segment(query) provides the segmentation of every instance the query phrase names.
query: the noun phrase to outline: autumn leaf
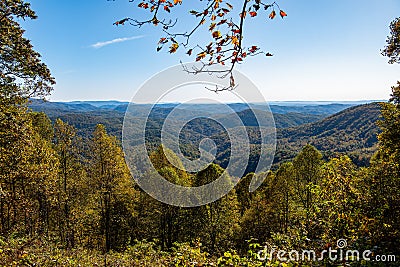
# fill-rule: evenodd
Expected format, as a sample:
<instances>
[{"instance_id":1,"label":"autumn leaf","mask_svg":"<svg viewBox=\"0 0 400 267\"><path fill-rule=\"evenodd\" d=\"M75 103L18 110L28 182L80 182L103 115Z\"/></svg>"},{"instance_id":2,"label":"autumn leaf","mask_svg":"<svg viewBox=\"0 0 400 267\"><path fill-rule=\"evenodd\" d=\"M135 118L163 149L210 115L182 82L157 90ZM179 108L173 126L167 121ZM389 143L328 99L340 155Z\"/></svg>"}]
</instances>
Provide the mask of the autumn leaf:
<instances>
[{"instance_id":1,"label":"autumn leaf","mask_svg":"<svg viewBox=\"0 0 400 267\"><path fill-rule=\"evenodd\" d=\"M159 44L163 44L167 42L168 42L167 38L163 37L162 39L161 37L158 43Z\"/></svg>"},{"instance_id":2,"label":"autumn leaf","mask_svg":"<svg viewBox=\"0 0 400 267\"><path fill-rule=\"evenodd\" d=\"M203 53L199 53L197 56L196 61L200 61L202 59L206 57L206 52L201 52Z\"/></svg>"},{"instance_id":3,"label":"autumn leaf","mask_svg":"<svg viewBox=\"0 0 400 267\"><path fill-rule=\"evenodd\" d=\"M217 39L221 38L221 34L220 31L214 31L212 34L213 38Z\"/></svg>"},{"instance_id":4,"label":"autumn leaf","mask_svg":"<svg viewBox=\"0 0 400 267\"><path fill-rule=\"evenodd\" d=\"M283 18L288 15L282 10L280 10L280 16Z\"/></svg>"},{"instance_id":5,"label":"autumn leaf","mask_svg":"<svg viewBox=\"0 0 400 267\"><path fill-rule=\"evenodd\" d=\"M218 25L218 26L223 24L227 22L227 20L225 19L223 20L222 20L216 24Z\"/></svg>"},{"instance_id":6,"label":"autumn leaf","mask_svg":"<svg viewBox=\"0 0 400 267\"><path fill-rule=\"evenodd\" d=\"M123 19L114 23L114 25L118 25L116 26L120 25L124 25L125 22L129 20L129 18L124 18L126 19Z\"/></svg>"},{"instance_id":7,"label":"autumn leaf","mask_svg":"<svg viewBox=\"0 0 400 267\"><path fill-rule=\"evenodd\" d=\"M209 26L209 31L213 31L215 29L216 25L216 23L211 23L210 28Z\"/></svg>"},{"instance_id":8,"label":"autumn leaf","mask_svg":"<svg viewBox=\"0 0 400 267\"><path fill-rule=\"evenodd\" d=\"M253 17L257 16L257 12L253 11L248 13L251 15L249 16Z\"/></svg>"},{"instance_id":9,"label":"autumn leaf","mask_svg":"<svg viewBox=\"0 0 400 267\"><path fill-rule=\"evenodd\" d=\"M235 36L230 37L232 38L232 44L237 45L239 45L239 41L237 37Z\"/></svg>"},{"instance_id":10,"label":"autumn leaf","mask_svg":"<svg viewBox=\"0 0 400 267\"><path fill-rule=\"evenodd\" d=\"M229 7L227 8L233 9L233 6L231 4L227 3L225 4Z\"/></svg>"},{"instance_id":11,"label":"autumn leaf","mask_svg":"<svg viewBox=\"0 0 400 267\"><path fill-rule=\"evenodd\" d=\"M239 14L240 18L245 18L247 13L245 10L244 12L243 12Z\"/></svg>"},{"instance_id":12,"label":"autumn leaf","mask_svg":"<svg viewBox=\"0 0 400 267\"><path fill-rule=\"evenodd\" d=\"M174 0L174 4L176 5L179 4L177 3L182 4L182 0Z\"/></svg>"},{"instance_id":13,"label":"autumn leaf","mask_svg":"<svg viewBox=\"0 0 400 267\"><path fill-rule=\"evenodd\" d=\"M213 21L216 20L217 17L213 14L211 17L212 22Z\"/></svg>"},{"instance_id":14,"label":"autumn leaf","mask_svg":"<svg viewBox=\"0 0 400 267\"><path fill-rule=\"evenodd\" d=\"M249 50L250 53L252 53L256 52L259 48L256 46L252 46Z\"/></svg>"},{"instance_id":15,"label":"autumn leaf","mask_svg":"<svg viewBox=\"0 0 400 267\"><path fill-rule=\"evenodd\" d=\"M230 10L225 8L222 8L222 11L226 14L230 12Z\"/></svg>"},{"instance_id":16,"label":"autumn leaf","mask_svg":"<svg viewBox=\"0 0 400 267\"><path fill-rule=\"evenodd\" d=\"M268 57L272 57L274 55L272 54L268 52L269 53L266 53L267 58Z\"/></svg>"},{"instance_id":17,"label":"autumn leaf","mask_svg":"<svg viewBox=\"0 0 400 267\"><path fill-rule=\"evenodd\" d=\"M187 52L187 53L190 57L192 54L193 49L189 49Z\"/></svg>"},{"instance_id":18,"label":"autumn leaf","mask_svg":"<svg viewBox=\"0 0 400 267\"><path fill-rule=\"evenodd\" d=\"M170 47L169 53L170 52L171 53L175 53L179 47L179 44L177 43L173 43Z\"/></svg>"},{"instance_id":19,"label":"autumn leaf","mask_svg":"<svg viewBox=\"0 0 400 267\"><path fill-rule=\"evenodd\" d=\"M149 7L148 3L142 2L138 4L138 7L146 9Z\"/></svg>"},{"instance_id":20,"label":"autumn leaf","mask_svg":"<svg viewBox=\"0 0 400 267\"><path fill-rule=\"evenodd\" d=\"M274 19L276 15L276 13L274 10L270 13L269 17L270 19Z\"/></svg>"}]
</instances>

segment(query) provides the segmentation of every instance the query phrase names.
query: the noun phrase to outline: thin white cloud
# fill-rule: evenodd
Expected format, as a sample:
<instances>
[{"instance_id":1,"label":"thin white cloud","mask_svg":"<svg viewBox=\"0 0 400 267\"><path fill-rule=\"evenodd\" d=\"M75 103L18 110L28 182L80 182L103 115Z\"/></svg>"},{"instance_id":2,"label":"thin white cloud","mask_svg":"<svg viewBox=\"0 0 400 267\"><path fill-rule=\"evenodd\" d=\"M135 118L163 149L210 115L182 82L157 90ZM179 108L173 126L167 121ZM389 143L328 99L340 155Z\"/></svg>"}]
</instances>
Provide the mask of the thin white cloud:
<instances>
[{"instance_id":1,"label":"thin white cloud","mask_svg":"<svg viewBox=\"0 0 400 267\"><path fill-rule=\"evenodd\" d=\"M132 40L139 39L143 38L145 36L139 35L141 36L136 36L124 38L117 38L109 41L99 42L96 43L89 46L96 49L101 48L105 46L113 44L118 43L124 42Z\"/></svg>"}]
</instances>

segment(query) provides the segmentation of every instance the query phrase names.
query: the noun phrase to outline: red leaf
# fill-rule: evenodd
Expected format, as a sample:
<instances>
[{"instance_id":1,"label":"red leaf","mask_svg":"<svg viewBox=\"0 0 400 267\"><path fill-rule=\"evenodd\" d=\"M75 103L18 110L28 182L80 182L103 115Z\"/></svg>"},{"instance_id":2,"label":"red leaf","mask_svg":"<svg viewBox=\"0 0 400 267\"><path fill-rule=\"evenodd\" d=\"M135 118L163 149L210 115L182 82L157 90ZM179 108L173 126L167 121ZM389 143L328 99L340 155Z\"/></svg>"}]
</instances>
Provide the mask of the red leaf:
<instances>
[{"instance_id":1,"label":"red leaf","mask_svg":"<svg viewBox=\"0 0 400 267\"><path fill-rule=\"evenodd\" d=\"M253 17L257 16L257 12L253 11L248 13L251 15L249 16Z\"/></svg>"}]
</instances>

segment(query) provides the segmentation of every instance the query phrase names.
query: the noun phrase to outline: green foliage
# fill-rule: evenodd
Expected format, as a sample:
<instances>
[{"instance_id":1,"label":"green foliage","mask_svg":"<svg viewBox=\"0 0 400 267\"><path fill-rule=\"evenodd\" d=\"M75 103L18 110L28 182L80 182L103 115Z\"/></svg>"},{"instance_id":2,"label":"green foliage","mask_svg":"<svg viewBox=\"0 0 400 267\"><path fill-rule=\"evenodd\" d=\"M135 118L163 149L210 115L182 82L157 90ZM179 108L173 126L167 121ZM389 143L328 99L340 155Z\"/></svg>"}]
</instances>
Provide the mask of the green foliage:
<instances>
[{"instance_id":1,"label":"green foliage","mask_svg":"<svg viewBox=\"0 0 400 267\"><path fill-rule=\"evenodd\" d=\"M193 223L192 227L196 229L197 234L207 251L213 254L217 253L234 246L234 241L240 231L239 220L240 219L239 206L235 190L232 190L225 196L216 201L203 206L192 209L192 219ZM232 182L230 177L222 168L215 164L210 164L207 168L197 173L194 179L194 185L199 186L210 183L222 176L223 181L228 184Z\"/></svg>"},{"instance_id":2,"label":"green foliage","mask_svg":"<svg viewBox=\"0 0 400 267\"><path fill-rule=\"evenodd\" d=\"M99 232L104 234L104 247L106 251L123 247L129 242L130 234L130 222L133 218L135 211L135 204L137 196L137 192L134 188L134 183L128 168L125 162L122 150L116 138L107 134L104 125L98 125L93 135L91 147L91 157L89 165L91 169L89 176L90 180L89 185L93 189L90 197L91 201L88 207L100 220L100 225L93 225L94 229L97 227Z\"/></svg>"},{"instance_id":3,"label":"green foliage","mask_svg":"<svg viewBox=\"0 0 400 267\"><path fill-rule=\"evenodd\" d=\"M21 0L5 0L0 2L0 41L1 45L0 54L0 62L2 69L0 76L0 105L20 104L29 97L45 97L51 92L54 81L46 65L40 61L40 55L33 48L29 40L23 37L24 31L20 26L16 19L36 19L35 13L30 9L30 5Z\"/></svg>"},{"instance_id":4,"label":"green foliage","mask_svg":"<svg viewBox=\"0 0 400 267\"><path fill-rule=\"evenodd\" d=\"M34 234L38 231L41 232L48 230L49 207L54 199L56 187L55 180L57 174L58 160L49 140L43 139L41 135L35 131L31 116L26 112L25 108L17 106L4 106L0 105L0 190L1 194L0 201L0 227L2 234L6 236L14 231L19 231Z\"/></svg>"},{"instance_id":5,"label":"green foliage","mask_svg":"<svg viewBox=\"0 0 400 267\"><path fill-rule=\"evenodd\" d=\"M317 189L317 202L313 220L316 226L320 231L322 239L334 244L338 238L343 238L349 241L356 241L366 237L366 229L369 219L366 214L362 211L363 205L368 199L368 185L363 181L362 176L357 172L356 167L346 155L340 158L333 159L324 166L322 172L323 179L320 185ZM326 225L330 225L329 229Z\"/></svg>"},{"instance_id":6,"label":"green foliage","mask_svg":"<svg viewBox=\"0 0 400 267\"><path fill-rule=\"evenodd\" d=\"M383 51L382 52L383 55L389 57L389 63L391 64L396 63L400 63L400 18L396 18L395 20L391 22L390 27L390 36L388 36L387 40L387 44Z\"/></svg>"}]
</instances>

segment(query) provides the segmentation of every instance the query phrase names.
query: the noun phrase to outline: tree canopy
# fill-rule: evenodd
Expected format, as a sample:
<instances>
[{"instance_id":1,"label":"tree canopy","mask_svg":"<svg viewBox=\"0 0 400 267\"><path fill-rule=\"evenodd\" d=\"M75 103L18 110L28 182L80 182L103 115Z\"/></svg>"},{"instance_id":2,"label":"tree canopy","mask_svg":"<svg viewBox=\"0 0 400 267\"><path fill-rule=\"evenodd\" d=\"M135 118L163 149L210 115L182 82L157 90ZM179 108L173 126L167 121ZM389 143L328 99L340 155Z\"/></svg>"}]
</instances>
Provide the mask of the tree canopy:
<instances>
[{"instance_id":1,"label":"tree canopy","mask_svg":"<svg viewBox=\"0 0 400 267\"><path fill-rule=\"evenodd\" d=\"M30 4L20 0L2 0L0 3L0 101L7 103L19 102L30 97L44 97L50 94L55 81L46 65L41 61L39 53L34 50L30 41L23 36L25 31L15 19L36 19L35 12L30 8Z\"/></svg>"},{"instance_id":2,"label":"tree canopy","mask_svg":"<svg viewBox=\"0 0 400 267\"><path fill-rule=\"evenodd\" d=\"M392 21L390 25L390 34L387 39L387 45L382 52L383 55L389 57L389 63L391 64L396 63L400 63L400 17Z\"/></svg>"}]
</instances>

